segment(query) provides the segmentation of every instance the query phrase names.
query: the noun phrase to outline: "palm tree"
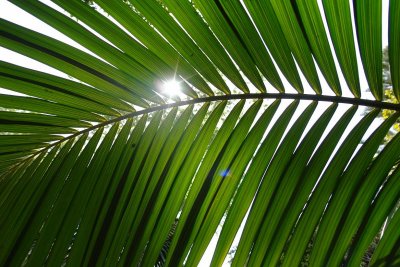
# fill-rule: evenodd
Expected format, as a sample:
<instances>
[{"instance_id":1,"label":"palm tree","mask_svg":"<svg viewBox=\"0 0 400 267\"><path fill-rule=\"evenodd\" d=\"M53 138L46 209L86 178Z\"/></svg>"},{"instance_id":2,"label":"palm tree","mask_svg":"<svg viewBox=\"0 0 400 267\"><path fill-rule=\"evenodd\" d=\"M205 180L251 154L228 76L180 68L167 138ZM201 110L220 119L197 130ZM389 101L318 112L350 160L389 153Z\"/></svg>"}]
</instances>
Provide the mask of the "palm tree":
<instances>
[{"instance_id":1,"label":"palm tree","mask_svg":"<svg viewBox=\"0 0 400 267\"><path fill-rule=\"evenodd\" d=\"M381 149L382 140L396 121L400 105L383 101L382 74L382 3L378 0L354 0L352 7L347 0L323 0L321 7L317 0L214 0L93 0L52 0L52 7L35 0L10 0L15 4L83 46L86 51L0 18L0 42L2 46L41 62L70 76L66 78L4 62L0 63L0 87L20 94L1 94L0 179L0 266L61 266L101 266L130 265L153 266L161 257L167 266L196 266L203 256L218 227L222 226L210 265L221 266L237 235L241 236L231 265L238 266L297 266L306 259L308 266L359 266L368 247L385 224L383 235L374 251L370 264L374 266L400 265L400 212L394 211L400 196L400 138L398 134ZM389 60L394 96L400 100L400 1L391 0L388 14ZM362 64L373 99L369 100L361 95L359 68ZM369 134L365 135L382 109L397 111ZM171 82L182 89L179 95L170 95L163 88ZM356 111L365 106L374 108L366 114Z\"/></svg>"}]
</instances>

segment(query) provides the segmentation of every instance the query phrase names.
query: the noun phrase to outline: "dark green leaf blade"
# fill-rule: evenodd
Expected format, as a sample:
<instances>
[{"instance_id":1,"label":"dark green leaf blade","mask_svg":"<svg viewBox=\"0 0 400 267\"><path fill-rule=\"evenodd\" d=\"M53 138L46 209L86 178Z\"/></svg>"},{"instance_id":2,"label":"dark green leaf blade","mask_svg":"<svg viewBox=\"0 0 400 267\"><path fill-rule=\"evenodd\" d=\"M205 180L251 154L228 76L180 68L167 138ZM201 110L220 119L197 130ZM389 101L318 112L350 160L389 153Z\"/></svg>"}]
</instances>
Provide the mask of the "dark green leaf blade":
<instances>
[{"instance_id":1,"label":"dark green leaf blade","mask_svg":"<svg viewBox=\"0 0 400 267\"><path fill-rule=\"evenodd\" d=\"M383 93L382 80L382 4L382 0L357 0L353 2L354 4L354 12L356 20L356 29L361 57L369 87L375 99L382 100Z\"/></svg>"},{"instance_id":2,"label":"dark green leaf blade","mask_svg":"<svg viewBox=\"0 0 400 267\"><path fill-rule=\"evenodd\" d=\"M399 1L391 0L389 6L389 31L388 36L389 34L389 58L391 77L392 82L393 86L393 92L399 102L400 100L400 74L399 76L400 70L400 30L400 5Z\"/></svg>"},{"instance_id":3,"label":"dark green leaf blade","mask_svg":"<svg viewBox=\"0 0 400 267\"><path fill-rule=\"evenodd\" d=\"M322 1L324 7L325 15L329 28L330 34L341 69L348 86L353 95L358 98L361 96L360 86L354 40L353 33L349 1L343 0L334 1L326 0Z\"/></svg>"},{"instance_id":4,"label":"dark green leaf blade","mask_svg":"<svg viewBox=\"0 0 400 267\"><path fill-rule=\"evenodd\" d=\"M299 13L298 18L301 18L301 22L304 26L307 40L309 44L319 68L333 91L337 95L341 95L341 88L336 67L334 62L333 57L327 37L327 34L325 30L320 12L317 1L303 0L298 0L295 2L291 1L294 7L294 11Z\"/></svg>"},{"instance_id":5,"label":"dark green leaf blade","mask_svg":"<svg viewBox=\"0 0 400 267\"><path fill-rule=\"evenodd\" d=\"M288 44L291 49L292 53L304 75L308 81L311 87L317 94L321 94L322 91L317 72L313 60L310 49L302 32L299 24L296 19L296 16L289 0L271 0L271 4L274 10L280 24L285 37Z\"/></svg>"}]
</instances>

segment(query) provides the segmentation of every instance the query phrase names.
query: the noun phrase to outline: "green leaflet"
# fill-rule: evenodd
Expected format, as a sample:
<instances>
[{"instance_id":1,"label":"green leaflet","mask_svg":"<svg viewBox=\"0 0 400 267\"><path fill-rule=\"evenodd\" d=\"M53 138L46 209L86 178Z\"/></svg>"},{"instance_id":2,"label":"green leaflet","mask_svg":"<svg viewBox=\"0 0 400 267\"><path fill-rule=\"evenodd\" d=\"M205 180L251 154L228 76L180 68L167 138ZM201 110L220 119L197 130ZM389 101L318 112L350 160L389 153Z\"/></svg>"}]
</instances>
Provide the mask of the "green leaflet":
<instances>
[{"instance_id":1,"label":"green leaflet","mask_svg":"<svg viewBox=\"0 0 400 267\"><path fill-rule=\"evenodd\" d=\"M332 193L340 181L340 176L352 155L346 151L353 151L369 126L377 114L376 110L367 115L352 131L347 137L334 157L327 167L319 181L317 186L313 193L305 210L301 216L289 245L287 253L293 253L293 249L304 251L308 242L304 242L304 240L310 240L310 239L319 220ZM293 257L285 257L283 263L285 266L300 262L303 253L298 253ZM323 167L326 166L326 162L319 162ZM279 259L279 257L272 258L276 263Z\"/></svg>"},{"instance_id":2,"label":"green leaflet","mask_svg":"<svg viewBox=\"0 0 400 267\"><path fill-rule=\"evenodd\" d=\"M215 251L212 264L216 265L220 264L223 260L231 245L243 219L252 201L260 183L263 177L264 172L268 165L294 112L299 102L293 102L280 117L279 123L275 124L270 131L262 143L240 185L227 214L224 225L222 229L220 238ZM236 208L240 206L242 208Z\"/></svg>"},{"instance_id":3,"label":"green leaflet","mask_svg":"<svg viewBox=\"0 0 400 267\"><path fill-rule=\"evenodd\" d=\"M105 120L104 118L96 114L91 113L76 109L76 108L60 105L55 103L40 99L28 97L21 96L5 95L0 95L0 105L5 108L30 111L35 112L46 114L55 115L61 117L73 119L78 120L84 120L100 122ZM68 124L66 121L56 124L58 126L62 125L65 126L73 126L77 127L82 126L86 126L88 125L77 122L73 125L71 120ZM20 118L24 116L30 116L30 114L22 113L13 115ZM43 122L52 121L52 117L47 117L47 118L43 116ZM27 119L28 122L32 120Z\"/></svg>"},{"instance_id":4,"label":"green leaflet","mask_svg":"<svg viewBox=\"0 0 400 267\"><path fill-rule=\"evenodd\" d=\"M207 247L206 245L212 237L212 231L207 231L207 229L216 229L217 225L215 224L218 219L211 223L210 222L207 217L211 217L215 216L218 218L220 213L223 212L225 206L223 201L216 208L213 202L219 198L218 191L221 190L229 177L229 172L234 170L230 169L231 163L237 154L261 106L262 102L263 101L259 100L252 105L240 119L218 156L212 167L207 175L206 180L202 187L200 192L194 204L199 210L197 214L193 212L191 214L196 220L193 226L194 231L191 235L188 244L193 242L187 262L188 265L197 265L201 258ZM215 208L217 209L213 215L212 211Z\"/></svg>"},{"instance_id":5,"label":"green leaflet","mask_svg":"<svg viewBox=\"0 0 400 267\"><path fill-rule=\"evenodd\" d=\"M333 45L343 74L349 88L353 95L358 98L361 96L356 55L353 34L350 9L349 2L345 0L339 0L334 2L329 0L324 0L322 1Z\"/></svg>"},{"instance_id":6,"label":"green leaflet","mask_svg":"<svg viewBox=\"0 0 400 267\"><path fill-rule=\"evenodd\" d=\"M20 79L10 78L6 76L3 76L0 81L0 86L6 89L9 89L15 92L47 100L64 106L77 108L86 112L104 114L104 108L99 106L98 104L91 101L82 97L78 97L53 90L49 90L49 88L22 81ZM107 110L105 115L114 115Z\"/></svg>"},{"instance_id":7,"label":"green leaflet","mask_svg":"<svg viewBox=\"0 0 400 267\"><path fill-rule=\"evenodd\" d=\"M200 11L201 15L211 29L216 35L222 44L242 71L257 88L262 91L265 86L255 66L254 61L239 37L234 31L230 25L230 21L225 18L224 14L220 10L218 2L212 1L200 1L196 0L192 2L196 9Z\"/></svg>"},{"instance_id":8,"label":"green leaflet","mask_svg":"<svg viewBox=\"0 0 400 267\"><path fill-rule=\"evenodd\" d=\"M241 181L241 178L245 170L265 132L265 131L269 124L279 105L279 101L275 101L262 115L257 121L255 126L251 130L246 137L246 138L242 143L234 158L229 165L229 167L224 170L220 168L220 173L224 171L226 176L222 179L213 201L208 209L206 218L202 226L202 231L208 229L217 227L219 222L218 218L221 219L223 215L229 207L230 202L237 188ZM204 243L205 236L200 231L196 242L201 244L202 242Z\"/></svg>"},{"instance_id":9,"label":"green leaflet","mask_svg":"<svg viewBox=\"0 0 400 267\"><path fill-rule=\"evenodd\" d=\"M281 27L282 31L284 34L287 42L300 68L309 82L311 87L317 94L321 94L322 91L318 77L315 66L313 63L310 49L303 35L299 25L296 19L295 14L291 5L288 0L272 0L271 3Z\"/></svg>"},{"instance_id":10,"label":"green leaflet","mask_svg":"<svg viewBox=\"0 0 400 267\"><path fill-rule=\"evenodd\" d=\"M341 219L342 224L337 228L336 232L335 243L334 249L330 253L331 256L329 262L335 263L335 255L342 256L341 260L351 241L358 228L363 217L368 216L368 212L370 207L370 203L374 200L375 196L381 189L382 184L384 184L387 177L398 160L400 156L397 151L398 143L399 138L395 138L390 142L373 162L366 172L358 182L355 178L357 185L357 189L352 192L351 199L348 203L346 209L349 212L344 212ZM381 126L370 138L380 139L388 130L392 124L397 119L398 115L397 114L386 121ZM381 218L375 215L375 220L381 220L388 215L382 213ZM380 137L379 132L383 132ZM357 239L353 239L355 243ZM336 262L340 262L338 258Z\"/></svg>"},{"instance_id":11,"label":"green leaflet","mask_svg":"<svg viewBox=\"0 0 400 267\"><path fill-rule=\"evenodd\" d=\"M117 116L120 114L112 108L130 112L135 111L131 106L119 99L112 96L111 95L99 90L95 90L87 85L63 78L42 72L37 71L15 65L0 60L0 67L1 75L11 77L37 85L39 85L54 90L77 96L77 95L85 99L89 99L99 104L96 109L101 109L103 114Z\"/></svg>"},{"instance_id":12,"label":"green leaflet","mask_svg":"<svg viewBox=\"0 0 400 267\"><path fill-rule=\"evenodd\" d=\"M190 3L186 1L178 1L168 0L162 2L169 11L174 13L176 17L184 28L195 42L218 68L231 81L241 90L247 94L249 91L248 87L226 52L222 46L214 36L207 26Z\"/></svg>"},{"instance_id":13,"label":"green leaflet","mask_svg":"<svg viewBox=\"0 0 400 267\"><path fill-rule=\"evenodd\" d=\"M325 30L317 1L313 0L297 0L296 2L292 2L293 9L297 16L301 18L301 22L305 29L305 37L316 60L320 69L332 90L337 95L341 95L341 88L335 64Z\"/></svg>"},{"instance_id":14,"label":"green leaflet","mask_svg":"<svg viewBox=\"0 0 400 267\"><path fill-rule=\"evenodd\" d=\"M380 266L395 265L399 263L399 258L398 245L400 241L398 235L398 225L400 221L400 214L397 209L397 212L393 216L390 221L388 225L384 235L381 241L380 241L372 258L371 263L374 266Z\"/></svg>"},{"instance_id":15,"label":"green leaflet","mask_svg":"<svg viewBox=\"0 0 400 267\"><path fill-rule=\"evenodd\" d=\"M35 265L44 263L49 257L47 254L51 248L51 254L55 253L52 249L55 241L62 239L59 235L62 230L65 229L63 226L64 219L69 215L70 209L75 207L70 205L74 198L75 193L81 182L82 175L95 149L101 136L101 129L90 140L83 150L80 151L79 157L77 156L74 162L67 171L68 174L63 180L56 176L52 178L54 179L58 178L55 183L59 189L57 196L52 199L53 205L46 215L46 220L40 232L35 248L33 249L29 258L29 263ZM67 224L68 226L76 229L76 225ZM67 236L62 237L67 239Z\"/></svg>"},{"instance_id":16,"label":"green leaflet","mask_svg":"<svg viewBox=\"0 0 400 267\"><path fill-rule=\"evenodd\" d=\"M249 53L256 65L259 70L264 76L272 85L275 88L280 92L284 92L283 84L264 45L257 32L255 28L252 27L252 23L246 14L246 12L239 1L221 1L221 5L229 18L231 22L236 28L240 36L239 36L242 41L246 46ZM259 91L264 92L264 87L260 87L262 88L257 88Z\"/></svg>"},{"instance_id":17,"label":"green leaflet","mask_svg":"<svg viewBox=\"0 0 400 267\"><path fill-rule=\"evenodd\" d=\"M143 219L142 221L142 225L145 223L147 229L153 231L151 225L157 225L158 222L157 217L163 211L166 200L172 185L175 181L175 178L182 165L187 153L197 134L209 108L209 104L207 103L201 107L201 108L195 115L187 126L179 141L169 159L166 167L160 176L156 190L153 193L153 198L147 207L147 212L152 215L146 223ZM155 260L158 256L160 249L151 249L151 243L149 243L142 261L144 265L150 264L154 264ZM141 240L150 240L150 231L146 238L146 230Z\"/></svg>"},{"instance_id":18,"label":"green leaflet","mask_svg":"<svg viewBox=\"0 0 400 267\"><path fill-rule=\"evenodd\" d=\"M353 2L354 6L356 22L356 29L361 57L370 90L377 100L382 100L383 91L382 84L382 1L380 0L370 1L372 0L362 1L357 0Z\"/></svg>"},{"instance_id":19,"label":"green leaflet","mask_svg":"<svg viewBox=\"0 0 400 267\"><path fill-rule=\"evenodd\" d=\"M10 242L17 242L9 249L13 249L12 253L15 257L9 258L3 256L1 257L4 261L13 264L21 264L24 259L27 255L33 244L33 242L37 237L38 231L51 207L55 198L58 194L63 184L63 173L69 173L67 171L74 163L87 137L85 134L74 145L70 151L70 149L74 142L73 138L65 145L63 146L61 150L51 163L41 180L40 187L36 191L33 199L29 201L30 208L26 209L26 217L25 219L30 221L29 226L25 225L21 225L22 229L26 231L17 241L10 237ZM61 171L60 180L56 182L51 180L57 171ZM14 234L17 234L16 238L21 233L14 229ZM46 190L46 196L42 199L42 195ZM36 207L37 213L33 213Z\"/></svg>"},{"instance_id":20,"label":"green leaflet","mask_svg":"<svg viewBox=\"0 0 400 267\"><path fill-rule=\"evenodd\" d=\"M76 78L103 90L107 89L107 92L116 97L125 99L134 104L144 107L148 107L147 103L139 97L148 97L157 103L164 103L157 95L149 94L142 84L136 82L129 78L124 74L111 66L96 58L73 47L67 45L59 41L32 31L12 23L5 20L0 20L0 40L5 47L22 54L28 54L32 57L66 73Z\"/></svg>"},{"instance_id":21,"label":"green leaflet","mask_svg":"<svg viewBox=\"0 0 400 267\"><path fill-rule=\"evenodd\" d=\"M32 193L31 190L35 188L35 181L29 181L29 175L36 172L40 168L45 165L46 161L43 161L45 154L44 152L37 157L33 160L25 172L19 174L14 176L15 178L10 182L8 186L4 192L4 196L1 201L2 218L0 222L0 226L2 229L6 229L11 226L10 221L15 224L15 220L20 214L22 210L16 209L17 205L25 206L30 197ZM54 150L48 155L47 159L52 160L52 155L54 158L54 152L58 150ZM25 188L24 189L25 183L30 183L31 187ZM26 194L26 197L18 192L22 192ZM17 225L16 229L19 230Z\"/></svg>"},{"instance_id":22,"label":"green leaflet","mask_svg":"<svg viewBox=\"0 0 400 267\"><path fill-rule=\"evenodd\" d=\"M289 46L286 41L277 17L271 5L268 1L258 1L244 0L245 5L263 39L263 41L267 46L271 54L286 78L293 87L299 92L303 92L303 89L299 74L292 56Z\"/></svg>"},{"instance_id":23,"label":"green leaflet","mask_svg":"<svg viewBox=\"0 0 400 267\"><path fill-rule=\"evenodd\" d=\"M135 218L130 228L130 231L135 234L128 237L127 242L128 250L125 257L122 261L130 264L132 260L137 263L141 255L137 248L137 244L139 240L143 242L148 241L141 239L144 233L143 229L143 225L149 215L148 208L152 208L154 201L154 197L160 185L159 182L163 177L165 170L169 168L169 159L173 154L176 146L179 142L189 121L189 119L193 111L194 106L188 106L183 112L177 120L173 124L170 132L166 132L166 138L163 146L158 149L160 152L154 155L150 154L154 160L154 164L148 164L152 159L148 160L140 175L140 179L146 179L141 193L143 192L142 196L135 210L136 211ZM144 242L140 246L144 248Z\"/></svg>"},{"instance_id":24,"label":"green leaflet","mask_svg":"<svg viewBox=\"0 0 400 267\"><path fill-rule=\"evenodd\" d=\"M257 232L262 222L262 218L266 210L277 185L278 185L279 179L292 155L293 151L297 144L302 133L302 129L304 129L316 107L316 103L312 102L307 108L291 128L273 156L269 165L265 171L261 182L252 205L247 219L248 223L243 232L243 234L237 250L238 256L235 255L233 264L240 264L247 261L251 244L257 240ZM263 260L258 258L257 259L257 254L253 251L250 255L249 262ZM249 238L243 239L247 234ZM293 106L298 105L295 101Z\"/></svg>"},{"instance_id":25,"label":"green leaflet","mask_svg":"<svg viewBox=\"0 0 400 267\"><path fill-rule=\"evenodd\" d=\"M158 127L159 121L162 113L156 113L145 132L143 133L147 120L147 116L142 116L134 128L126 145L124 156L124 160L122 161L120 166L127 164L126 169L119 170L122 172L122 179L117 182L125 183L117 204L111 204L116 206L114 212L114 219L108 227L108 231L103 237L95 239L87 240L82 238L76 242L81 246L84 246L83 242L89 243L85 249L81 249L77 248L73 253L78 255L75 261L78 264L84 260L88 263L91 258L87 257L83 259L84 255L96 255L99 263L103 261L104 253L107 253L112 243L116 229L119 225L121 214L124 211L126 199L128 196L131 186L135 181L133 180L134 176L130 176L128 175L132 169L140 163L140 156L145 156L139 153L143 143L139 141L142 135L147 137L150 135L154 134L154 127ZM98 241L104 240L104 244L101 251L95 251L98 245ZM100 232L102 226L98 226L93 232L92 236L97 236Z\"/></svg>"},{"instance_id":26,"label":"green leaflet","mask_svg":"<svg viewBox=\"0 0 400 267\"><path fill-rule=\"evenodd\" d=\"M158 223L153 231L151 240L165 240L170 228L177 216L181 207L181 203L184 199L188 189L192 181L190 178L194 176L197 168L201 162L203 153L205 152L212 136L215 130L216 125L219 120L226 105L226 102L221 102L214 110L198 134L188 153L188 155L184 161L174 182L171 189L168 194L166 202L161 213L158 218ZM156 250L157 254L161 250L160 245L162 244L154 242L153 254Z\"/></svg>"},{"instance_id":27,"label":"green leaflet","mask_svg":"<svg viewBox=\"0 0 400 267\"><path fill-rule=\"evenodd\" d=\"M347 225L341 220L346 217L346 205L355 201L355 196L358 190L362 189L361 181L369 181L369 175L365 176L366 171L374 155L387 132L396 118L392 118L388 120L371 135L353 158L343 174L337 180L336 188L332 192L328 206L325 210L318 231L314 244L316 246L311 255L310 263L323 264L326 262L329 264L339 264L345 253L346 247L350 240L345 240L343 242L335 243L345 234L342 232L348 232L352 229L349 224L348 229L342 228ZM378 181L386 176L385 165L380 164L382 168L380 173L384 176L380 178L378 174L372 176L374 180L368 183L369 190L373 192L364 191L364 200L367 199L367 195L374 195L378 190L380 186ZM353 225L357 220L357 216L354 214L351 219ZM358 212L361 212L364 205L361 204L357 206ZM393 153L390 155L394 156L397 154ZM391 161L388 158L388 163Z\"/></svg>"},{"instance_id":28,"label":"green leaflet","mask_svg":"<svg viewBox=\"0 0 400 267\"><path fill-rule=\"evenodd\" d=\"M94 155L90 165L87 163L86 170L82 170L82 177L84 177L80 183L76 191L70 206L74 208L67 213L63 223L70 227L65 226L59 231L58 237L52 248L52 255L46 260L52 265L61 265L64 260L62 256L68 253L71 248L70 241L76 233L90 233L94 227L91 223L97 218L101 218L98 214L98 207L102 204L106 207L107 205L103 203L104 193L104 189L108 188L112 192L112 187L107 179L111 179L109 172L113 172L113 168L119 159L120 152L125 144L128 135L133 122L129 119L118 133L119 124L115 124L107 134L95 152L88 150L83 151L91 156ZM75 241L71 249L74 249ZM113 155L112 159L109 155Z\"/></svg>"},{"instance_id":29,"label":"green leaflet","mask_svg":"<svg viewBox=\"0 0 400 267\"><path fill-rule=\"evenodd\" d=\"M352 251L349 261L348 260L349 264L358 264L373 239L377 234L384 223L386 219L388 214L392 211L393 207L397 202L400 196L400 174L398 166L393 174L389 176L388 180L373 203L364 217L360 229L357 234L355 238L356 242L350 246ZM379 256L373 256L376 258L380 257Z\"/></svg>"},{"instance_id":30,"label":"green leaflet","mask_svg":"<svg viewBox=\"0 0 400 267\"><path fill-rule=\"evenodd\" d=\"M295 152L294 152L290 161L287 165L285 172L281 175L279 184L271 200L268 208L264 216L264 221L260 228L259 235L264 237L261 239L257 239L255 244L259 248L252 252L252 258L257 259L257 255L263 255L266 259L273 253L268 250L275 233L276 232L272 230L278 227L281 218L285 216L285 212L290 204L290 198L296 191L296 189L302 177L302 175L313 152L335 111L337 107L336 105L331 105L324 113L313 126L301 142ZM253 257L253 253L256 255Z\"/></svg>"},{"instance_id":31,"label":"green leaflet","mask_svg":"<svg viewBox=\"0 0 400 267\"><path fill-rule=\"evenodd\" d=\"M96 213L97 209L87 209L90 213L84 218L90 222L85 224L86 231L82 230L84 234L79 237L75 243L75 247L71 254L72 259L71 264L81 264L84 255L87 255L86 260L89 260L89 255L95 255L90 257L90 261L94 257L99 257L101 251L98 250L98 243L103 244L106 237L104 232L106 231L110 232L111 225L107 224L97 223L94 225L96 226L93 230L93 222L95 217L90 214L95 211ZM129 162L131 159L132 152L136 150L136 145L144 129L144 125L146 121L147 117L143 116L136 124L133 131L130 134L129 138L125 144L124 141L124 137L118 144L124 146L123 151L116 168L113 174L116 177L121 177L117 174L124 175L129 170ZM107 201L100 213L98 213L100 218L104 218L104 216L111 216L108 212L115 212L115 209L111 206L115 205L114 197L115 198L117 194L109 194L107 197ZM117 193L120 189L121 183L125 182L125 179L115 179L112 183L112 187ZM125 124L123 135L130 132L130 127L132 127L131 120ZM112 167L107 169L112 171ZM103 177L110 178L104 175ZM109 156L113 154L110 152ZM96 202L94 204L99 205ZM105 230L104 228L109 228ZM90 236L90 238L86 237Z\"/></svg>"},{"instance_id":32,"label":"green leaflet","mask_svg":"<svg viewBox=\"0 0 400 267\"><path fill-rule=\"evenodd\" d=\"M238 103L235 106L231 111L213 140L199 169L196 174L196 178L192 184L185 203L182 209L180 220L184 223L178 224L175 234L176 236L173 240L170 249L175 253L170 253L166 261L167 264L176 265L181 261L183 261L182 257L185 257L186 251L182 251L185 249L191 234L192 233L185 228L191 228L195 217L190 214L193 209L194 211L198 210L199 206L195 206L197 196L201 191L202 186L206 179L208 174L217 158L218 153L219 154L228 138L229 134L233 129L243 108L245 101L243 100ZM196 209L192 208L196 207Z\"/></svg>"},{"instance_id":33,"label":"green leaflet","mask_svg":"<svg viewBox=\"0 0 400 267\"><path fill-rule=\"evenodd\" d=\"M122 70L133 79L137 80L153 90L160 91L163 93L161 89L154 86L154 81L158 80L161 77L169 77L173 76L173 69L167 67L157 58L153 56L153 59L158 61L159 65L151 64L148 59L149 53L145 50L139 49L145 59L141 61L136 61L137 53L134 58L122 52L98 38L92 33L72 20L64 16L60 15L55 11L38 2L33 3L26 1L20 1L14 0L13 3L17 2L20 7L33 13L41 19L64 33L71 38L77 41L93 52L99 55L108 62ZM183 90L192 97L197 97L196 93L189 87L182 83L181 85Z\"/></svg>"},{"instance_id":34,"label":"green leaflet","mask_svg":"<svg viewBox=\"0 0 400 267\"><path fill-rule=\"evenodd\" d=\"M399 58L400 50L400 36L399 32L400 32L399 28L400 22L400 5L399 1L394 0L390 0L389 9L389 58L391 77L392 82L393 86L393 92L399 102L400 100L400 80L399 76L400 68L400 56Z\"/></svg>"},{"instance_id":35,"label":"green leaflet","mask_svg":"<svg viewBox=\"0 0 400 267\"><path fill-rule=\"evenodd\" d=\"M188 81L196 86L201 91L208 95L213 95L213 92L207 84L192 66L175 51L173 47L154 31L147 22L143 20L141 16L133 12L128 4L116 1L108 1L98 0L97 3L108 12L129 31L150 49L153 53L161 59L177 72L179 71L183 79ZM77 11L81 13L81 10Z\"/></svg>"},{"instance_id":36,"label":"green leaflet","mask_svg":"<svg viewBox=\"0 0 400 267\"><path fill-rule=\"evenodd\" d=\"M352 107L344 114L331 130L325 139L318 148L305 169L302 173L298 182L295 186L296 190L289 197L289 201L286 206L283 213L279 219L279 224L280 226L274 234L269 247L270 251L280 251L274 254L270 253L268 257L265 257L264 261L267 262L271 259L277 261L289 237L296 222L304 207L304 203L306 203L317 181L325 167L326 163L329 159L345 129L356 112L356 108ZM295 255L301 257L301 252ZM281 190L285 189L283 186Z\"/></svg>"},{"instance_id":37,"label":"green leaflet","mask_svg":"<svg viewBox=\"0 0 400 267\"><path fill-rule=\"evenodd\" d=\"M209 82L213 84L217 88L227 94L229 94L230 90L216 69L211 65L211 61L206 57L196 45L185 33L180 27L174 27L174 20L161 6L157 1L146 1L128 0L139 13L143 16L147 18L148 22L155 26L158 29L163 32L163 35L171 44L191 65L195 67L198 72L207 78Z\"/></svg>"},{"instance_id":38,"label":"green leaflet","mask_svg":"<svg viewBox=\"0 0 400 267\"><path fill-rule=\"evenodd\" d=\"M52 141L56 141L62 139L62 136L52 135L39 135L36 134L32 135L0 135L0 146L12 144L28 144L46 142Z\"/></svg>"},{"instance_id":39,"label":"green leaflet","mask_svg":"<svg viewBox=\"0 0 400 267\"><path fill-rule=\"evenodd\" d=\"M106 237L106 246L103 247L98 262L112 262L119 257L126 243L127 234L129 231L137 211L143 188L145 186L146 180L140 179L140 175L148 156L150 147L156 149L160 149L165 137L175 118L177 110L172 109L161 125L159 125L162 113L156 113L147 127L137 144L131 159L132 165L125 175L127 175L127 185L124 189L121 196L121 200L119 201L115 215L116 219L112 223ZM165 130L161 136L155 136L159 127L162 126ZM155 149L153 153L158 153ZM134 212L125 212L130 210ZM86 262L90 261L86 258Z\"/></svg>"}]
</instances>

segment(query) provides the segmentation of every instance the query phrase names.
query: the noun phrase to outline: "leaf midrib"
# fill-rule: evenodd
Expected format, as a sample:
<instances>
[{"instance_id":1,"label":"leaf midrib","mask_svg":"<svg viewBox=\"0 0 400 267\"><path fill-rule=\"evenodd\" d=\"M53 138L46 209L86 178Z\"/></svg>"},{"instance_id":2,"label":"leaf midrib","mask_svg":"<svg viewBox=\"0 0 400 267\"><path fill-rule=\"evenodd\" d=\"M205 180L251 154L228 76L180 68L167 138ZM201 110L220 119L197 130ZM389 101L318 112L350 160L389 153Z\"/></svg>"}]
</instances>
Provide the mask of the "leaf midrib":
<instances>
[{"instance_id":1,"label":"leaf midrib","mask_svg":"<svg viewBox=\"0 0 400 267\"><path fill-rule=\"evenodd\" d=\"M382 109L386 109L400 112L400 103L398 104L373 100L339 96L334 96L310 94L284 93L249 93L247 94L241 94L219 95L193 99L181 101L155 106L126 114L103 122L77 132L55 142L37 151L23 161L27 160L44 151L61 143L80 135L117 122L145 114L174 107L217 101L231 100L252 99L278 99L301 100L307 100L321 102L328 102L342 104L348 104Z\"/></svg>"}]
</instances>

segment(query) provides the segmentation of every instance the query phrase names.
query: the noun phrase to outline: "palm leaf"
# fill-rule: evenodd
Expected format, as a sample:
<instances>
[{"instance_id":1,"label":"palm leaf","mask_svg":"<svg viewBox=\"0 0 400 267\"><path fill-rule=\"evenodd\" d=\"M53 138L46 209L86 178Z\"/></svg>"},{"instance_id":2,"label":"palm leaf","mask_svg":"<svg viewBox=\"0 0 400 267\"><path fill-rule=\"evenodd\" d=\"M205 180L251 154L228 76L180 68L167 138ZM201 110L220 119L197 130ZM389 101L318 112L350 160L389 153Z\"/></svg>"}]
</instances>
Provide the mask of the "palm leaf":
<instances>
[{"instance_id":1,"label":"palm leaf","mask_svg":"<svg viewBox=\"0 0 400 267\"><path fill-rule=\"evenodd\" d=\"M382 35L389 34L389 59L394 95L399 99L399 22L400 7L397 0L390 0L388 14L381 16L382 1L312 1L209 1L131 0L59 1L11 0L7 5L14 4L75 41L79 47L0 18L0 45L65 73L64 77L33 69L28 65L9 60L0 62L0 88L0 231L4 237L0 243L0 266L81 265L175 266L182 265L194 266L208 262L213 266L223 265L231 248L236 247L232 264L236 266L297 266L301 264L316 266L360 265L366 252L372 253L371 263L382 266L398 263L400 233L397 229L398 223L400 136L383 141L399 117L400 105L382 101ZM181 87L179 95L170 96L163 88L163 83L174 79ZM377 115L384 108L395 112L391 117L382 122ZM389 28L381 30L382 17L388 18ZM379 234L376 250L368 249ZM366 82L362 81L361 65L365 71ZM372 101L364 95L366 90L373 95Z\"/></svg>"}]
</instances>

